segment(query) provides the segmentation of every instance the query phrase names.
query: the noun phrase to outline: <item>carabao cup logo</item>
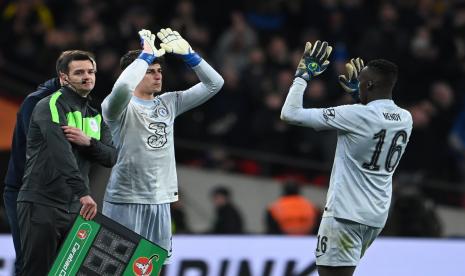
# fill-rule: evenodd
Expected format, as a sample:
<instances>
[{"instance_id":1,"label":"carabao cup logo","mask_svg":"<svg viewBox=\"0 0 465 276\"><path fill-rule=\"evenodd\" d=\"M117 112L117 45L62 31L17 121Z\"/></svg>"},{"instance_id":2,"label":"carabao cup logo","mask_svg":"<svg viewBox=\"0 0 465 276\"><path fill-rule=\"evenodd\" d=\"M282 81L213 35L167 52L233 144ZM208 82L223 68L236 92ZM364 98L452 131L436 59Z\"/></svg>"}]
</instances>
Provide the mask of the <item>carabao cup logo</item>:
<instances>
[{"instance_id":1,"label":"carabao cup logo","mask_svg":"<svg viewBox=\"0 0 465 276\"><path fill-rule=\"evenodd\" d=\"M140 257L135 260L133 264L133 271L136 276L150 276L152 272L153 268L152 259L156 258L155 259L155 261L158 261L159 257L158 255L154 255L149 258L145 257Z\"/></svg>"},{"instance_id":2,"label":"carabao cup logo","mask_svg":"<svg viewBox=\"0 0 465 276\"><path fill-rule=\"evenodd\" d=\"M87 236L88 235L86 230L82 229L80 229L77 233L77 237L82 240L86 238Z\"/></svg>"}]
</instances>

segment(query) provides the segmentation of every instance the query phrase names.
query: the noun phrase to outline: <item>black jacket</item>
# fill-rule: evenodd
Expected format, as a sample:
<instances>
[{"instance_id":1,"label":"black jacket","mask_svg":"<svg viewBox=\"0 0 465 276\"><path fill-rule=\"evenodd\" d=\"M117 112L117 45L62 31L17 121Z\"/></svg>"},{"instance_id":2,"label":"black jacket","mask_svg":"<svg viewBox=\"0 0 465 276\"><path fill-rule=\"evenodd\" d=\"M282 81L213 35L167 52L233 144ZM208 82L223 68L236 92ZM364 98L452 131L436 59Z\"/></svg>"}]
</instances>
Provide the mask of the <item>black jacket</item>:
<instances>
[{"instance_id":1,"label":"black jacket","mask_svg":"<svg viewBox=\"0 0 465 276\"><path fill-rule=\"evenodd\" d=\"M59 79L53 78L38 86L37 90L27 96L21 105L17 114L17 118L13 136L11 152L7 173L5 179L5 189L18 192L22 184L22 180L24 172L25 159L26 153L26 138L28 130L32 112L38 101L50 95L60 89Z\"/></svg>"},{"instance_id":2,"label":"black jacket","mask_svg":"<svg viewBox=\"0 0 465 276\"><path fill-rule=\"evenodd\" d=\"M33 112L27 137L26 162L23 183L18 196L18 202L23 201L34 202L62 209L68 212L77 213L80 208L79 198L89 194L89 181L88 176L91 164L93 160L107 167L112 167L116 161L116 150L112 143L111 135L109 129L96 109L92 108L89 104L88 99L80 96L75 92L66 87L62 87L59 91L41 100L36 106ZM91 137L91 145L87 147L76 146L67 140L61 127L65 125L79 127L87 135Z\"/></svg>"},{"instance_id":3,"label":"black jacket","mask_svg":"<svg viewBox=\"0 0 465 276\"><path fill-rule=\"evenodd\" d=\"M232 203L227 203L224 205L216 208L216 218L212 230L212 234L244 234L242 217L238 210Z\"/></svg>"}]
</instances>

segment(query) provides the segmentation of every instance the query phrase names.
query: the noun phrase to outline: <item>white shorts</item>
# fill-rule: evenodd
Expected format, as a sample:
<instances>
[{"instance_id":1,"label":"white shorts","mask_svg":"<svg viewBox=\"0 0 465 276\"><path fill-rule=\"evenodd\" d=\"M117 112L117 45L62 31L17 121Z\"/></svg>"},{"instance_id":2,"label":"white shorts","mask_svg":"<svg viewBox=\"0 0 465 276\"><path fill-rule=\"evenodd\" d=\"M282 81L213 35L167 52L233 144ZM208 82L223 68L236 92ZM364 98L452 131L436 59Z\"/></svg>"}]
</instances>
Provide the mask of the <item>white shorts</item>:
<instances>
[{"instance_id":1,"label":"white shorts","mask_svg":"<svg viewBox=\"0 0 465 276\"><path fill-rule=\"evenodd\" d=\"M382 228L378 228L372 227L352 221L333 217L323 217L319 229L317 239L317 246L315 251L316 261L316 265L329 266L356 266L366 250L381 232Z\"/></svg>"},{"instance_id":2,"label":"white shorts","mask_svg":"<svg viewBox=\"0 0 465 276\"><path fill-rule=\"evenodd\" d=\"M102 213L152 242L160 246L168 251L168 256L164 263L168 265L172 252L172 236L171 223L170 204L140 204L118 203L113 203L104 201L103 204Z\"/></svg>"}]
</instances>

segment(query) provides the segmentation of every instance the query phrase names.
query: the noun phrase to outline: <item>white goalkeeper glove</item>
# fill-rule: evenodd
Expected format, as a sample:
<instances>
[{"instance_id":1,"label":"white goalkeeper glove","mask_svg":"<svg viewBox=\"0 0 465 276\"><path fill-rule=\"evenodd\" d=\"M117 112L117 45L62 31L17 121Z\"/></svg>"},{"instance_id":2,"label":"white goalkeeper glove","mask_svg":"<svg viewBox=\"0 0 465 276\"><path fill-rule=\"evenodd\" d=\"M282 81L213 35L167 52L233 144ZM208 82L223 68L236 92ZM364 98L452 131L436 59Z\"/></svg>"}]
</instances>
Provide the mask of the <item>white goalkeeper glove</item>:
<instances>
[{"instance_id":1,"label":"white goalkeeper glove","mask_svg":"<svg viewBox=\"0 0 465 276\"><path fill-rule=\"evenodd\" d=\"M141 53L138 58L145 60L150 66L152 64L154 59L163 56L165 53L165 49L157 49L154 44L156 36L153 34L148 30L142 29L142 30L138 32L140 39L141 46L143 47L143 51Z\"/></svg>"},{"instance_id":2,"label":"white goalkeeper glove","mask_svg":"<svg viewBox=\"0 0 465 276\"><path fill-rule=\"evenodd\" d=\"M307 81L314 77L319 75L324 72L330 63L328 59L332 51L332 47L326 42L322 42L318 40L314 45L312 49L312 43L308 42L307 41L303 55L296 70L295 77L300 77Z\"/></svg>"},{"instance_id":3,"label":"white goalkeeper glove","mask_svg":"<svg viewBox=\"0 0 465 276\"><path fill-rule=\"evenodd\" d=\"M176 31L171 30L169 27L165 29L161 29L157 34L158 38L163 42L159 45L163 49L168 53L172 53L174 54L181 55L184 61L192 67L198 65L202 60L200 56L196 53L185 39Z\"/></svg>"},{"instance_id":4,"label":"white goalkeeper glove","mask_svg":"<svg viewBox=\"0 0 465 276\"><path fill-rule=\"evenodd\" d=\"M339 75L338 78L339 82L342 87L356 102L360 102L359 93L359 83L358 76L360 72L364 67L364 63L362 59L358 57L359 58L352 58L348 64L347 62L345 66L346 70L346 75Z\"/></svg>"}]
</instances>

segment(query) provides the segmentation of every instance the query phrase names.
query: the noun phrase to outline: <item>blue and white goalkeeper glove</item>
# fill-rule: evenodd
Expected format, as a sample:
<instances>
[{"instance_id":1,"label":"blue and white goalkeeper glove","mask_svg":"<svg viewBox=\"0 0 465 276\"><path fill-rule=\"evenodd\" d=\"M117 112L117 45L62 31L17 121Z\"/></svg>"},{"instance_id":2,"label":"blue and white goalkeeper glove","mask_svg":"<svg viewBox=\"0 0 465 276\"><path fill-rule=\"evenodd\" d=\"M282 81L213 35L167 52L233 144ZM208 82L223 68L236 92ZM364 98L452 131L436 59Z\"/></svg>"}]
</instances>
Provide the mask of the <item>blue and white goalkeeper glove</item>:
<instances>
[{"instance_id":1,"label":"blue and white goalkeeper glove","mask_svg":"<svg viewBox=\"0 0 465 276\"><path fill-rule=\"evenodd\" d=\"M165 28L167 29L162 29L156 34L161 41L160 47L164 49L168 53L173 53L182 56L183 60L191 67L193 67L197 65L201 62L202 58L194 51L186 40L176 31L171 30L170 28Z\"/></svg>"},{"instance_id":2,"label":"blue and white goalkeeper glove","mask_svg":"<svg viewBox=\"0 0 465 276\"><path fill-rule=\"evenodd\" d=\"M339 75L338 79L340 84L345 91L356 101L354 102L360 102L359 93L359 83L358 76L360 72L364 67L364 63L362 59L358 57L359 58L352 58L348 64L347 62L345 66L346 70L346 75Z\"/></svg>"},{"instance_id":3,"label":"blue and white goalkeeper glove","mask_svg":"<svg viewBox=\"0 0 465 276\"><path fill-rule=\"evenodd\" d=\"M151 33L151 31L144 29L142 29L142 30L138 32L140 39L141 46L143 47L142 51L138 58L145 60L150 66L153 62L155 58L160 57L165 54L165 50L163 49L157 49L154 44L156 36L155 35Z\"/></svg>"},{"instance_id":4,"label":"blue and white goalkeeper glove","mask_svg":"<svg viewBox=\"0 0 465 276\"><path fill-rule=\"evenodd\" d=\"M312 48L312 43L308 42L307 41L303 55L296 70L295 77L300 77L307 81L308 81L324 72L330 63L328 59L332 51L332 47L326 42L322 42L317 40Z\"/></svg>"}]
</instances>

